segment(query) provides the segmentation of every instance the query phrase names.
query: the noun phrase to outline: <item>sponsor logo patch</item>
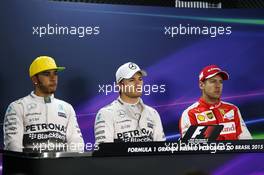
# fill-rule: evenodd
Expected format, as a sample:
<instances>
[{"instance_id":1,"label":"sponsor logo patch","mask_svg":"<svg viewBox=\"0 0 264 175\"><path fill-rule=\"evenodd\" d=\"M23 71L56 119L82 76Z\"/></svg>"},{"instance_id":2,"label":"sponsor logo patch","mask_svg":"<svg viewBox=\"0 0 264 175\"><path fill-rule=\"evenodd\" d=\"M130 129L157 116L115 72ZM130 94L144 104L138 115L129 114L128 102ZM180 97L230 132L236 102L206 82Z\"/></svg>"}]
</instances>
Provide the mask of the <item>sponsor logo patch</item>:
<instances>
[{"instance_id":1,"label":"sponsor logo patch","mask_svg":"<svg viewBox=\"0 0 264 175\"><path fill-rule=\"evenodd\" d=\"M234 110L231 110L225 114L224 117L225 118L230 120L234 119Z\"/></svg>"},{"instance_id":2,"label":"sponsor logo patch","mask_svg":"<svg viewBox=\"0 0 264 175\"><path fill-rule=\"evenodd\" d=\"M117 133L117 139L116 139L117 141L132 142L153 141L153 131L149 130L145 128L141 128L140 130L133 130L120 133Z\"/></svg>"},{"instance_id":3,"label":"sponsor logo patch","mask_svg":"<svg viewBox=\"0 0 264 175\"><path fill-rule=\"evenodd\" d=\"M225 114L225 110L223 109L219 109L219 110L223 117Z\"/></svg>"},{"instance_id":4,"label":"sponsor logo patch","mask_svg":"<svg viewBox=\"0 0 264 175\"><path fill-rule=\"evenodd\" d=\"M40 113L28 113L24 115L26 116L31 116L42 115L42 113L38 112Z\"/></svg>"},{"instance_id":5,"label":"sponsor logo patch","mask_svg":"<svg viewBox=\"0 0 264 175\"><path fill-rule=\"evenodd\" d=\"M208 121L212 121L216 120L216 119L212 111L205 111L205 113L207 117Z\"/></svg>"},{"instance_id":6,"label":"sponsor logo patch","mask_svg":"<svg viewBox=\"0 0 264 175\"><path fill-rule=\"evenodd\" d=\"M36 108L37 106L37 104L33 103L29 104L27 106L28 111L29 111Z\"/></svg>"},{"instance_id":7,"label":"sponsor logo patch","mask_svg":"<svg viewBox=\"0 0 264 175\"><path fill-rule=\"evenodd\" d=\"M225 123L220 123L220 125L224 125L224 127L220 134L222 135L225 134L229 134L236 133L236 127L234 122L229 122Z\"/></svg>"},{"instance_id":8,"label":"sponsor logo patch","mask_svg":"<svg viewBox=\"0 0 264 175\"><path fill-rule=\"evenodd\" d=\"M123 129L130 128L132 126L130 125L121 125L120 128Z\"/></svg>"},{"instance_id":9,"label":"sponsor logo patch","mask_svg":"<svg viewBox=\"0 0 264 175\"><path fill-rule=\"evenodd\" d=\"M96 122L99 122L102 118L101 113L98 113L96 117Z\"/></svg>"},{"instance_id":10,"label":"sponsor logo patch","mask_svg":"<svg viewBox=\"0 0 264 175\"><path fill-rule=\"evenodd\" d=\"M118 112L118 116L122 118L124 118L126 114L127 113L123 110L118 110L120 111L116 111Z\"/></svg>"},{"instance_id":11,"label":"sponsor logo patch","mask_svg":"<svg viewBox=\"0 0 264 175\"><path fill-rule=\"evenodd\" d=\"M205 116L200 114L198 116L197 114L197 119L200 121L205 121Z\"/></svg>"},{"instance_id":12,"label":"sponsor logo patch","mask_svg":"<svg viewBox=\"0 0 264 175\"><path fill-rule=\"evenodd\" d=\"M205 112L195 114L196 116L197 122L200 123L204 123L210 121L214 121L216 120L215 116L211 110L209 111L203 111Z\"/></svg>"},{"instance_id":13,"label":"sponsor logo patch","mask_svg":"<svg viewBox=\"0 0 264 175\"><path fill-rule=\"evenodd\" d=\"M14 110L12 106L10 106L7 108L6 115L7 116L16 115L16 111Z\"/></svg>"},{"instance_id":14,"label":"sponsor logo patch","mask_svg":"<svg viewBox=\"0 0 264 175\"><path fill-rule=\"evenodd\" d=\"M147 123L147 127L154 129L152 128L154 127L153 123Z\"/></svg>"},{"instance_id":15,"label":"sponsor logo patch","mask_svg":"<svg viewBox=\"0 0 264 175\"><path fill-rule=\"evenodd\" d=\"M207 117L210 119L213 119L214 117L213 113L212 112L208 112L210 113L207 113Z\"/></svg>"},{"instance_id":16,"label":"sponsor logo patch","mask_svg":"<svg viewBox=\"0 0 264 175\"><path fill-rule=\"evenodd\" d=\"M65 118L66 118L66 114L62 112L58 112L58 116Z\"/></svg>"}]
</instances>

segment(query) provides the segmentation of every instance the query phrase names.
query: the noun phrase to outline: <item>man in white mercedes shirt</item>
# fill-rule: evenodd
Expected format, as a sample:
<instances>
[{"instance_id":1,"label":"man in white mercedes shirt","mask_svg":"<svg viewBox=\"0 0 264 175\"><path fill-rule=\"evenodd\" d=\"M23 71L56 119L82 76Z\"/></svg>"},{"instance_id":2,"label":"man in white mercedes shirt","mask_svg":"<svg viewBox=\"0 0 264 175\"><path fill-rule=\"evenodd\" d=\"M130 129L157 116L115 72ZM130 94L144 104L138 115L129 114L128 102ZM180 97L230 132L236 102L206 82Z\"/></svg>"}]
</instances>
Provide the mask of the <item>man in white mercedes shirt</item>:
<instances>
[{"instance_id":1,"label":"man in white mercedes shirt","mask_svg":"<svg viewBox=\"0 0 264 175\"><path fill-rule=\"evenodd\" d=\"M138 142L161 141L165 141L165 136L163 130L162 123L159 115L157 111L151 107L144 104L141 98L143 86L143 81L142 77L147 75L145 71L140 69L139 66L131 62L129 62L124 64L119 67L116 73L116 82L119 87L119 97L114 101L110 104L100 109L96 117L94 129L96 143L109 142Z\"/></svg>"},{"instance_id":2,"label":"man in white mercedes shirt","mask_svg":"<svg viewBox=\"0 0 264 175\"><path fill-rule=\"evenodd\" d=\"M22 152L22 151L26 152L59 151L82 152L84 149L84 142L76 118L75 111L71 105L61 100L55 98L53 94L55 93L57 87L58 79L57 72L66 69L63 67L57 67L54 59L48 56L40 56L35 59L30 66L29 73L31 79L35 90L27 96L11 103L7 109L4 121L4 149L13 151Z\"/></svg>"}]
</instances>

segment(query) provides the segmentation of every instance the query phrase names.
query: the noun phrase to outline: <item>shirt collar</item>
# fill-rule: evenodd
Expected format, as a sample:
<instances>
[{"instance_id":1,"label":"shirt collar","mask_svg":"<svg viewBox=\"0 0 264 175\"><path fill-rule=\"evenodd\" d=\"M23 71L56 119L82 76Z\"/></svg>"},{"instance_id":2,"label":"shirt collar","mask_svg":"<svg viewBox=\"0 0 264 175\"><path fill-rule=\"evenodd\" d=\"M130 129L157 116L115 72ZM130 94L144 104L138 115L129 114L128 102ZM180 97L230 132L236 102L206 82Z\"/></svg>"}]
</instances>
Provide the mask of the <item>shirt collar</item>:
<instances>
[{"instance_id":1,"label":"shirt collar","mask_svg":"<svg viewBox=\"0 0 264 175\"><path fill-rule=\"evenodd\" d=\"M54 94L50 95L52 96L47 97L43 97L37 96L34 92L33 90L30 95L33 99L39 102L44 103L51 103L54 99Z\"/></svg>"},{"instance_id":2,"label":"shirt collar","mask_svg":"<svg viewBox=\"0 0 264 175\"><path fill-rule=\"evenodd\" d=\"M144 103L143 102L141 98L139 98L139 99L136 103L132 104L125 102L120 98L120 95L117 100L118 100L120 104L127 106L134 106L140 104L143 106Z\"/></svg>"},{"instance_id":3,"label":"shirt collar","mask_svg":"<svg viewBox=\"0 0 264 175\"><path fill-rule=\"evenodd\" d=\"M222 104L221 101L222 100L218 100L220 101L214 104L211 104L207 103L202 97L199 99L199 103L207 108L212 109L217 108Z\"/></svg>"}]
</instances>

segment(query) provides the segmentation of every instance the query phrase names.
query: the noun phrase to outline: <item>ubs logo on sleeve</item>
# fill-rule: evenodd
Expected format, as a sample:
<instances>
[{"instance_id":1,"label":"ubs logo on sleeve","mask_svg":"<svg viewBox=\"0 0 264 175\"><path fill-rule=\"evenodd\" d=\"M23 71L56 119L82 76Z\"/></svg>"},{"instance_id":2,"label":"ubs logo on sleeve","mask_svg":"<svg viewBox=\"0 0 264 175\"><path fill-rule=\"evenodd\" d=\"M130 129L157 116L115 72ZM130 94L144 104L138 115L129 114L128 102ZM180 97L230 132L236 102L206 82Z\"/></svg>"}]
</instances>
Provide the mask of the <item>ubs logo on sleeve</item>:
<instances>
[{"instance_id":1,"label":"ubs logo on sleeve","mask_svg":"<svg viewBox=\"0 0 264 175\"><path fill-rule=\"evenodd\" d=\"M58 116L65 118L67 118L65 113L65 109L64 111L63 105L59 104L58 109Z\"/></svg>"}]
</instances>

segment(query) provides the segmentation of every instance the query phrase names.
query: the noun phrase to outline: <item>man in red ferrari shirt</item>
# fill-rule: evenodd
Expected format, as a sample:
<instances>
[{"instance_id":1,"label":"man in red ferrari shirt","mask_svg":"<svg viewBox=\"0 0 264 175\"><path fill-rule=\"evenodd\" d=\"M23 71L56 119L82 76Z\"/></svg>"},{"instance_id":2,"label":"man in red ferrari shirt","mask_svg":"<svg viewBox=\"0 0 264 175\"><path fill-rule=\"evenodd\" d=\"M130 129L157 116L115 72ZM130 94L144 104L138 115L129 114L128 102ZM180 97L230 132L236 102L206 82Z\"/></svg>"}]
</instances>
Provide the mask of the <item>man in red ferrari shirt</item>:
<instances>
[{"instance_id":1,"label":"man in red ferrari shirt","mask_svg":"<svg viewBox=\"0 0 264 175\"><path fill-rule=\"evenodd\" d=\"M202 95L200 99L185 110L182 115L180 121L179 126L181 137L183 137L188 129L192 125L223 125L224 127L219 136L216 140L228 140L249 139L253 139L245 124L242 118L238 107L232 104L220 100L222 94L223 86L223 80L228 80L229 78L228 73L222 70L216 65L209 65L202 70L199 76L199 88L201 89Z\"/></svg>"}]
</instances>

